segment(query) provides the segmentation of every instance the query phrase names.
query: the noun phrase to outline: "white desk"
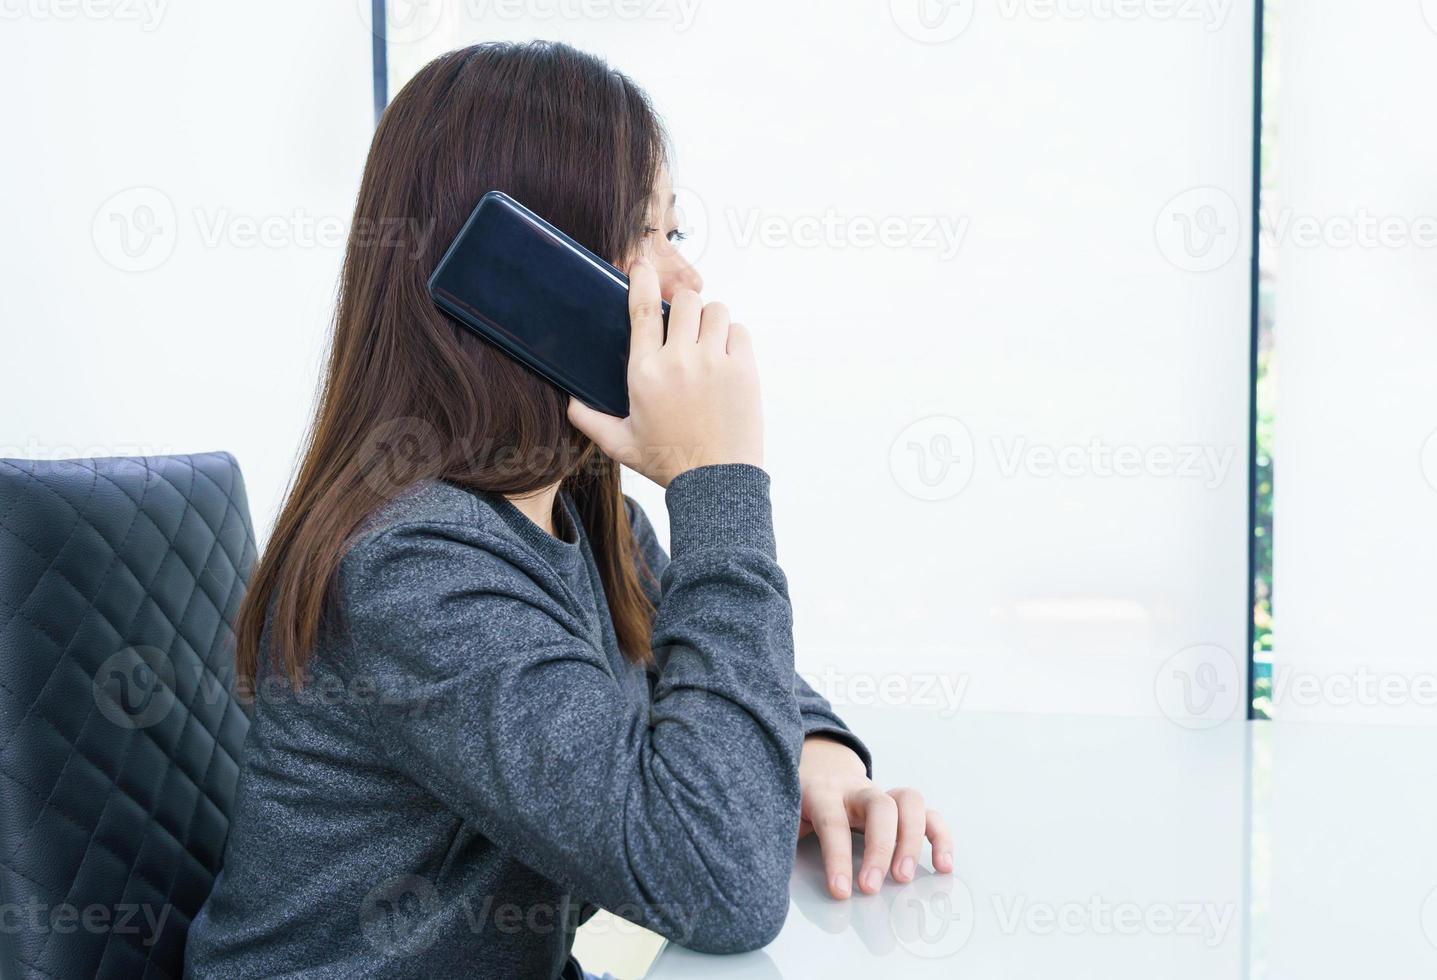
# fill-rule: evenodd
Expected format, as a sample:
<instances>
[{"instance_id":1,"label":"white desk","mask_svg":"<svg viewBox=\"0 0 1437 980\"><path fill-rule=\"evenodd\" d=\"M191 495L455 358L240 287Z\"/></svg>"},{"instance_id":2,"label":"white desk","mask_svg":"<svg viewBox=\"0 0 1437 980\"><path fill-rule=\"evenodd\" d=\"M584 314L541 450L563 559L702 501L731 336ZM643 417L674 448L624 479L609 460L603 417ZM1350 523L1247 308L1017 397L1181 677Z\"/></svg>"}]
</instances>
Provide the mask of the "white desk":
<instances>
[{"instance_id":1,"label":"white desk","mask_svg":"<svg viewBox=\"0 0 1437 980\"><path fill-rule=\"evenodd\" d=\"M886 786L917 785L947 814L956 834L956 875L923 877L906 887L889 882L880 894L838 903L828 897L813 842L801 844L787 925L765 950L734 957L704 956L670 945L649 973L652 978L751 978L902 977L1283 980L1437 978L1437 728L1377 728L1237 723L1209 731L1188 731L1164 720L961 714L948 718L915 710L851 709L843 713L874 749L878 780Z\"/></svg>"}]
</instances>

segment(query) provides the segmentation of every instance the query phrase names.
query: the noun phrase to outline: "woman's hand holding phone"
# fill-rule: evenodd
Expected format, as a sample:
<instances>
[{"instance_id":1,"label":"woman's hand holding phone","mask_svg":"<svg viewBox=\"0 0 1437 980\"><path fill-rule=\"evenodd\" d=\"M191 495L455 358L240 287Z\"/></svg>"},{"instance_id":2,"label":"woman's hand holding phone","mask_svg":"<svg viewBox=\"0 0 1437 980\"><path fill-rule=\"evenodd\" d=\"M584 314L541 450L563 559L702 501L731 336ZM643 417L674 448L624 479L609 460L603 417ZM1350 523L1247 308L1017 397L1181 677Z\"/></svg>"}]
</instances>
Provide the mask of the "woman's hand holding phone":
<instances>
[{"instance_id":1,"label":"woman's hand holding phone","mask_svg":"<svg viewBox=\"0 0 1437 980\"><path fill-rule=\"evenodd\" d=\"M730 322L728 310L720 303L703 304L697 292L681 288L671 297L667 338L664 334L659 277L647 257L641 257L630 271L629 302L631 333L628 379L630 415L622 420L570 399L568 414L571 422L613 458L664 486L684 471L706 465L737 462L762 466L762 423L757 372L748 332L742 325ZM801 801L800 836L815 832L819 838L831 896L847 900L856 891L875 894L888 875L901 884L915 880L925 838L931 843L933 866L938 873L953 872L953 840L940 813L927 808L919 792L906 788L883 791L867 777L865 764L850 747L818 734L805 739L799 769ZM851 832L864 834L863 857L854 879Z\"/></svg>"},{"instance_id":2,"label":"woman's hand holding phone","mask_svg":"<svg viewBox=\"0 0 1437 980\"><path fill-rule=\"evenodd\" d=\"M702 466L729 463L762 465L763 437L758 375L748 329L731 321L727 308L719 302L704 304L696 292L682 288L672 296L665 338L659 277L647 255L640 255L630 271L629 302L631 333L628 373L630 415L622 419L603 413L571 398L568 413L571 423L595 442L605 454L665 487L680 473Z\"/></svg>"}]
</instances>

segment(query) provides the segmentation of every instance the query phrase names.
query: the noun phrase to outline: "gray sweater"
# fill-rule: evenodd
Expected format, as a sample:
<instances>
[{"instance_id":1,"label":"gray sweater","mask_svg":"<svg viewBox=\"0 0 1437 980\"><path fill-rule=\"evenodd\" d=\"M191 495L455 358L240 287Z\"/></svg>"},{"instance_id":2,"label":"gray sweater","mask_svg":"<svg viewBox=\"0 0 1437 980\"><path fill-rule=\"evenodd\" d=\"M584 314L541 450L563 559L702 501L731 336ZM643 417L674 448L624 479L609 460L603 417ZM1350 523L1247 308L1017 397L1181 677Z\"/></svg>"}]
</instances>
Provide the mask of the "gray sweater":
<instances>
[{"instance_id":1,"label":"gray sweater","mask_svg":"<svg viewBox=\"0 0 1437 980\"><path fill-rule=\"evenodd\" d=\"M428 482L394 500L366 526L341 564L335 612L311 661L312 679L298 695L276 676L262 682L245 751L222 873L190 932L185 973L195 977L554 977L567 969L574 928L599 905L698 951L735 952L766 945L785 921L799 810L797 763L804 733L828 733L869 757L824 700L795 676L787 583L777 561L765 472L732 464L695 469L676 478L667 491L673 557L666 556L641 510L629 502L638 543L655 575L654 671L632 665L619 651L588 542L566 496L560 496L565 538L548 535L503 498Z\"/></svg>"}]
</instances>

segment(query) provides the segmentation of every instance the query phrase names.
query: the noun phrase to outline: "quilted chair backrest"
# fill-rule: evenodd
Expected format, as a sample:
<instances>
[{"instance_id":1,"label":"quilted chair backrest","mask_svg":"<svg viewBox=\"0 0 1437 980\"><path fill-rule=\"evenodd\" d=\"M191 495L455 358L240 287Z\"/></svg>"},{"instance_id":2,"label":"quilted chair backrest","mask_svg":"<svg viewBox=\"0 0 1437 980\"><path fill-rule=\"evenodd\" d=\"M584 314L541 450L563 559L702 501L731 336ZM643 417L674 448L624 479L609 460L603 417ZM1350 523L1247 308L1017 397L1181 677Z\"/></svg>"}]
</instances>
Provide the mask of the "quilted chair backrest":
<instances>
[{"instance_id":1,"label":"quilted chair backrest","mask_svg":"<svg viewBox=\"0 0 1437 980\"><path fill-rule=\"evenodd\" d=\"M220 865L248 717L233 696L233 623L255 559L255 542L239 468L229 453L188 456L45 461L0 460L0 977L180 977L187 927L205 899Z\"/></svg>"}]
</instances>

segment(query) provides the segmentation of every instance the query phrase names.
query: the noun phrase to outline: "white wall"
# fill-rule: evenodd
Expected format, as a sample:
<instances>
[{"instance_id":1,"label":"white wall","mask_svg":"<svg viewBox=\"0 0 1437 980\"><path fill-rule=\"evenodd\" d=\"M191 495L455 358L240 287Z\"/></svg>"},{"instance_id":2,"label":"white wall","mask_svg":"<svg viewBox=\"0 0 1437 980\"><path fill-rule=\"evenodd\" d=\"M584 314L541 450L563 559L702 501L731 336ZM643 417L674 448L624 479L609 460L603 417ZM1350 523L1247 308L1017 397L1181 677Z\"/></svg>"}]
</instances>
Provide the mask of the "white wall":
<instances>
[{"instance_id":1,"label":"white wall","mask_svg":"<svg viewBox=\"0 0 1437 980\"><path fill-rule=\"evenodd\" d=\"M967 708L1150 714L1182 710L1182 683L1192 683L1199 724L1244 710L1248 248L1253 4L1065 4L1001 1L926 6L928 30L916 2L800 4L729 0L723 3L539 4L473 2L412 6L390 54L399 82L434 53L485 38L556 37L603 55L649 89L677 143L676 177L699 237L690 245L715 296L753 329L762 361L781 550L796 606L800 666L840 701L871 700L885 683L887 700L945 704L926 684L949 683ZM1092 442L1154 454L1126 477L1085 455ZM633 491L662 518L662 495L637 480ZM1070 473L1049 473L1048 451L1067 450ZM944 441L959 457L940 478ZM1181 221L1201 222L1187 252Z\"/></svg>"},{"instance_id":2,"label":"white wall","mask_svg":"<svg viewBox=\"0 0 1437 980\"><path fill-rule=\"evenodd\" d=\"M1278 36L1282 65L1278 110L1278 197L1268 208L1267 241L1279 254L1276 317L1280 365L1275 432L1275 606L1274 708L1278 719L1437 724L1437 659L1431 641L1437 633L1437 547L1437 301L1437 129L1432 124L1432 93L1437 90L1437 2L1376 4L1337 0L1322 4L1284 3Z\"/></svg>"},{"instance_id":3,"label":"white wall","mask_svg":"<svg viewBox=\"0 0 1437 980\"><path fill-rule=\"evenodd\" d=\"M1430 760L1437 757L1437 729L1374 725L1288 724L1281 715L1254 735L1256 744L1269 743L1270 801L1266 806L1258 793L1259 814L1266 814L1266 840L1271 854L1254 864L1254 914L1251 930L1266 949L1250 975L1282 980L1346 980L1353 977L1431 977L1437 957L1437 896L1432 869L1437 866L1437 803L1430 778L1414 777L1414 770L1430 769Z\"/></svg>"},{"instance_id":4,"label":"white wall","mask_svg":"<svg viewBox=\"0 0 1437 980\"><path fill-rule=\"evenodd\" d=\"M7 367L0 391L0 456L45 457L231 450L245 471L254 518L262 535L272 522L310 409L348 220L372 126L369 31L352 0L252 0L240 5L181 0L87 4L18 0L4 5L0 34L0 85L5 93L0 202L7 232L0 236L0 322Z\"/></svg>"},{"instance_id":5,"label":"white wall","mask_svg":"<svg viewBox=\"0 0 1437 980\"><path fill-rule=\"evenodd\" d=\"M802 669L841 704L879 699L932 708L1199 714L1198 724L1241 712L1245 603L1245 478L1248 322L1246 257L1251 107L1252 2L1093 4L998 0L918 7L918 0L789 6L749 0L560 5L483 0L414 4L397 0L392 62L399 78L437 51L482 38L556 36L607 56L651 91L679 148L675 168L711 296L724 298L756 332L763 362L782 557L792 580ZM3 329L22 366L0 396L0 445L17 455L233 449L244 465L260 530L270 524L308 413L341 250L335 229L346 222L370 130L368 3L209 5L173 0L154 22L61 18L40 2L4 30L9 147L1 189L11 226L34 231L4 237ZM123 255L117 230L156 213L161 232L135 260ZM275 237L271 245L246 244L240 235L258 221ZM633 488L662 522L661 494Z\"/></svg>"}]
</instances>

